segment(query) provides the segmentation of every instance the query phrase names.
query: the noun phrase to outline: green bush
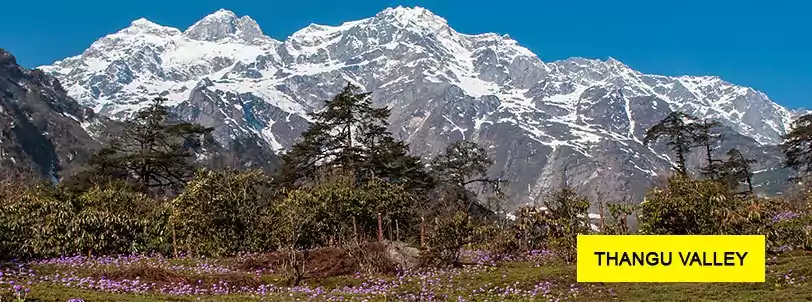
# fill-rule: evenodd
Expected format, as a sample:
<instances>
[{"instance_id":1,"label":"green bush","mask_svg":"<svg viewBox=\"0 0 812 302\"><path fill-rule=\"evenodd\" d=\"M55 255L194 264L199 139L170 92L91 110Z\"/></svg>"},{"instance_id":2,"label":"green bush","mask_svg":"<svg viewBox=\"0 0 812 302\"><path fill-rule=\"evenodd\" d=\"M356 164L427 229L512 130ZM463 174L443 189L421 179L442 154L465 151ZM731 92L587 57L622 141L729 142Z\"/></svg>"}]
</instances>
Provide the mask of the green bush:
<instances>
[{"instance_id":1,"label":"green bush","mask_svg":"<svg viewBox=\"0 0 812 302\"><path fill-rule=\"evenodd\" d=\"M787 249L808 249L812 248L812 237L810 234L810 226L812 226L812 216L799 214L795 217L790 216L786 218L782 218L774 217L767 233L767 249L774 251L781 251ZM791 212L785 212L787 213L798 214ZM778 216L782 216L780 213Z\"/></svg>"},{"instance_id":2,"label":"green bush","mask_svg":"<svg viewBox=\"0 0 812 302\"><path fill-rule=\"evenodd\" d=\"M674 176L668 180L668 184L663 188L654 190L648 193L645 200L640 206L640 231L644 234L668 234L683 235L694 234L698 235L715 234L735 234L741 232L743 225L743 220L740 214L743 200L733 195L722 183L710 180L694 180L681 176Z\"/></svg>"},{"instance_id":3,"label":"green bush","mask_svg":"<svg viewBox=\"0 0 812 302\"><path fill-rule=\"evenodd\" d=\"M15 197L3 199L0 214L0 223L4 234L0 240L0 247L6 255L23 258L40 257L49 257L78 254L111 254L143 251L147 244L149 236L147 226L152 219L149 215L155 206L155 201L139 193L114 184L93 187L88 191L77 195L47 184L41 184L25 190Z\"/></svg>"},{"instance_id":4,"label":"green bush","mask_svg":"<svg viewBox=\"0 0 812 302\"><path fill-rule=\"evenodd\" d=\"M571 190L566 188L557 192L545 202L546 209L529 206L520 207L514 214L516 218L503 230L499 232L499 236L489 240L487 248L497 255L518 255L533 250L551 250L563 260L569 262L574 261L576 256L577 240L578 234L591 234L591 227L588 215L590 201Z\"/></svg>"},{"instance_id":5,"label":"green bush","mask_svg":"<svg viewBox=\"0 0 812 302\"><path fill-rule=\"evenodd\" d=\"M807 249L812 247L812 238L810 234L812 223L812 216L807 207L798 207L799 201L782 198L754 198L746 201L743 210L747 217L747 224L745 228L745 234L761 234L766 236L767 249L771 251L779 251L788 249L803 248Z\"/></svg>"},{"instance_id":6,"label":"green bush","mask_svg":"<svg viewBox=\"0 0 812 302\"><path fill-rule=\"evenodd\" d=\"M314 217L305 221L293 221L288 223L295 225L302 233L297 235L296 245L300 247L309 247L326 245L332 241L335 244L360 240L377 240L377 214L381 213L384 229L395 231L395 222L399 223L397 227L403 237L415 235L417 229L416 198L400 185L373 179L361 184L355 184L355 178L348 174L334 173L323 176L321 180L311 185L288 191L282 204L285 212L299 213L305 211ZM360 238L352 238L356 235Z\"/></svg>"},{"instance_id":7,"label":"green bush","mask_svg":"<svg viewBox=\"0 0 812 302\"><path fill-rule=\"evenodd\" d=\"M603 233L613 235L624 235L630 233L628 219L636 210L636 206L630 204L620 203L609 203L608 207L610 219L605 225Z\"/></svg>"},{"instance_id":8,"label":"green bush","mask_svg":"<svg viewBox=\"0 0 812 302\"><path fill-rule=\"evenodd\" d=\"M0 245L5 254L11 257L26 258L45 256L53 256L76 253L77 249L74 240L76 234L74 219L77 214L71 199L64 196L52 185L40 184L23 191L18 196L8 196L3 202L0 212L0 225L3 225L4 233Z\"/></svg>"},{"instance_id":9,"label":"green bush","mask_svg":"<svg viewBox=\"0 0 812 302\"><path fill-rule=\"evenodd\" d=\"M568 188L564 188L555 194L546 204L551 217L550 226L550 233L548 243L549 249L553 251L565 261L570 262L575 261L577 254L577 236L580 234L588 234L592 232L588 214L588 210L590 205L590 201Z\"/></svg>"},{"instance_id":10,"label":"green bush","mask_svg":"<svg viewBox=\"0 0 812 302\"><path fill-rule=\"evenodd\" d=\"M809 227L812 223L812 216L803 202L781 198L760 198L733 194L721 183L709 180L693 180L682 177L676 177L669 180L667 187L654 190L648 194L645 202L641 204L641 234L746 234L765 235L767 250L781 250L789 248L808 248L812 247Z\"/></svg>"},{"instance_id":11,"label":"green bush","mask_svg":"<svg viewBox=\"0 0 812 302\"><path fill-rule=\"evenodd\" d=\"M473 243L475 227L467 213L460 211L452 215L437 217L428 238L428 249L421 254L421 261L423 265L432 266L445 266L449 265L457 267L462 267L461 256L462 249L466 244Z\"/></svg>"},{"instance_id":12,"label":"green bush","mask_svg":"<svg viewBox=\"0 0 812 302\"><path fill-rule=\"evenodd\" d=\"M274 216L272 202L275 196L270 179L258 171L241 172L232 170L216 171L200 170L179 196L168 202L165 210L169 217L166 233L171 239L171 245L178 251L186 251L196 255L217 256L232 255L242 251L261 251L273 249L277 244L274 240Z\"/></svg>"},{"instance_id":13,"label":"green bush","mask_svg":"<svg viewBox=\"0 0 812 302\"><path fill-rule=\"evenodd\" d=\"M516 213L516 219L511 228L514 234L511 238L516 238L517 244L520 251L526 251L546 248L551 235L552 218L548 212L533 207L527 206L519 208ZM510 245L503 248L506 253L512 244L508 241L504 242Z\"/></svg>"},{"instance_id":14,"label":"green bush","mask_svg":"<svg viewBox=\"0 0 812 302\"><path fill-rule=\"evenodd\" d=\"M152 211L158 206L158 202L141 193L120 185L108 184L100 187L94 187L78 196L74 204L76 210L75 217L72 218L76 249L84 253L109 254L144 252L150 248L149 241L154 236L148 229L151 223L156 221Z\"/></svg>"}]
</instances>

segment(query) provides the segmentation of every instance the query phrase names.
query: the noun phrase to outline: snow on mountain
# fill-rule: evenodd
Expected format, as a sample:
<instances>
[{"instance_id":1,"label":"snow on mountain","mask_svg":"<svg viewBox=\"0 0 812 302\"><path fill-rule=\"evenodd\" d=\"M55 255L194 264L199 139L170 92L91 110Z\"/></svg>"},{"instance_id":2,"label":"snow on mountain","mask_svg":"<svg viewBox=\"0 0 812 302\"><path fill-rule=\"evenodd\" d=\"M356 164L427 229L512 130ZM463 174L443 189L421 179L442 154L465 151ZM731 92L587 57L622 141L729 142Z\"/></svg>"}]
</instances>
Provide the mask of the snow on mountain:
<instances>
[{"instance_id":1,"label":"snow on mountain","mask_svg":"<svg viewBox=\"0 0 812 302\"><path fill-rule=\"evenodd\" d=\"M812 114L812 110L810 110L801 108L796 110L795 110L792 112L793 120L798 118L799 117L806 115Z\"/></svg>"},{"instance_id":2,"label":"snow on mountain","mask_svg":"<svg viewBox=\"0 0 812 302\"><path fill-rule=\"evenodd\" d=\"M84 53L40 68L58 77L72 97L97 111L117 119L127 116L158 95L171 99L177 113L187 120L214 127L217 139L226 142L258 137L265 147L278 151L288 148L308 125L306 113L317 109L349 82L373 92L373 103L392 108L390 131L411 143L414 153L433 155L452 140L472 139L487 147L497 162L490 173L512 180L512 194L517 204L533 199L563 180L581 187L607 192L625 191L638 198L654 177L667 172L672 162L663 146L646 147L640 143L646 129L673 110L682 110L703 118L720 120L727 128L729 140L745 146L763 167L776 165L777 155L763 150L771 148L789 128L794 113L770 100L765 94L709 76L664 76L643 74L612 58L604 61L580 58L546 62L508 36L489 33L473 35L456 32L445 19L421 7L391 7L369 18L333 26L311 24L280 42L264 35L254 20L223 9L201 19L183 32L139 18L127 28L94 42Z\"/></svg>"}]
</instances>

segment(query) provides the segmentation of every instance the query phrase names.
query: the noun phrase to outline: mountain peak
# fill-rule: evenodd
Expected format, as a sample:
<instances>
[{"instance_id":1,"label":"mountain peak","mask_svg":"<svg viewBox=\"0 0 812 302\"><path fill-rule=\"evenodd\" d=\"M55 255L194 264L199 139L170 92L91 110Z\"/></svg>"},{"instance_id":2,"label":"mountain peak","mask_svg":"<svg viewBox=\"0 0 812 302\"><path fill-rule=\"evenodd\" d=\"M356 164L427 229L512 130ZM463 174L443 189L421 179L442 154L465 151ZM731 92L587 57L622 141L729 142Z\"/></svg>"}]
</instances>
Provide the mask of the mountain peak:
<instances>
[{"instance_id":1,"label":"mountain peak","mask_svg":"<svg viewBox=\"0 0 812 302\"><path fill-rule=\"evenodd\" d=\"M436 29L444 27L447 27L447 21L443 18L424 8L419 6L411 7L398 6L394 8L390 7L377 14L374 18L387 22L393 22L405 26L415 25L429 29Z\"/></svg>"},{"instance_id":2,"label":"mountain peak","mask_svg":"<svg viewBox=\"0 0 812 302\"><path fill-rule=\"evenodd\" d=\"M411 15L415 16L426 15L435 15L431 11L419 6L409 7L405 7L401 5L395 7L389 7L384 10L379 14L390 14Z\"/></svg>"},{"instance_id":3,"label":"mountain peak","mask_svg":"<svg viewBox=\"0 0 812 302\"><path fill-rule=\"evenodd\" d=\"M223 40L231 37L240 39L248 42L258 39L266 38L262 32L258 24L254 20L247 16L239 18L234 12L224 9L220 9L206 16L188 28L183 34L194 40L215 41Z\"/></svg>"},{"instance_id":4,"label":"mountain peak","mask_svg":"<svg viewBox=\"0 0 812 302\"><path fill-rule=\"evenodd\" d=\"M177 29L160 25L142 17L131 22L130 26L122 30L121 32L129 34L141 34L145 33L161 35L171 35L179 33Z\"/></svg>"},{"instance_id":5,"label":"mountain peak","mask_svg":"<svg viewBox=\"0 0 812 302\"><path fill-rule=\"evenodd\" d=\"M232 18L236 19L237 15L232 11L222 8L215 12L203 18Z\"/></svg>"},{"instance_id":6,"label":"mountain peak","mask_svg":"<svg viewBox=\"0 0 812 302\"><path fill-rule=\"evenodd\" d=\"M147 19L143 17L133 21L130 25L133 27L146 28L153 27L157 27L161 26Z\"/></svg>"},{"instance_id":7,"label":"mountain peak","mask_svg":"<svg viewBox=\"0 0 812 302\"><path fill-rule=\"evenodd\" d=\"M620 72L630 72L634 73L634 70L630 67L622 62L613 57L610 56L605 62L610 68Z\"/></svg>"}]
</instances>

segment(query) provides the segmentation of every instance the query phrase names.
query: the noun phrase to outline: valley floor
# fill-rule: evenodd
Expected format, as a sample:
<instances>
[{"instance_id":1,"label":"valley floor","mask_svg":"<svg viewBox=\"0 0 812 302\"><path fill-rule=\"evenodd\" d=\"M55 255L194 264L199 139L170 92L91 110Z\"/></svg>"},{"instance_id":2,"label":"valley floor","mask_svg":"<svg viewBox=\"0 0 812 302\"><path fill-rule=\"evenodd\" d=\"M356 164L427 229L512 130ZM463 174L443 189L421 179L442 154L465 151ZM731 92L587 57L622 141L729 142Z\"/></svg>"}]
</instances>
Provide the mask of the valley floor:
<instances>
[{"instance_id":1,"label":"valley floor","mask_svg":"<svg viewBox=\"0 0 812 302\"><path fill-rule=\"evenodd\" d=\"M0 280L1 301L12 301L15 286L20 293L26 293L26 301L299 301L579 301L812 301L812 288L808 281L812 276L812 253L796 251L769 258L766 283L740 284L711 284L691 283L651 284L629 283L601 284L580 284L576 282L575 266L539 260L506 262L493 267L487 259L462 269L439 269L405 273L394 276L368 276L359 274L307 279L298 287L285 287L283 278L271 269L256 269L256 254L224 259L168 259L160 257L130 256L104 257L77 257L53 259L29 263L4 263Z\"/></svg>"}]
</instances>

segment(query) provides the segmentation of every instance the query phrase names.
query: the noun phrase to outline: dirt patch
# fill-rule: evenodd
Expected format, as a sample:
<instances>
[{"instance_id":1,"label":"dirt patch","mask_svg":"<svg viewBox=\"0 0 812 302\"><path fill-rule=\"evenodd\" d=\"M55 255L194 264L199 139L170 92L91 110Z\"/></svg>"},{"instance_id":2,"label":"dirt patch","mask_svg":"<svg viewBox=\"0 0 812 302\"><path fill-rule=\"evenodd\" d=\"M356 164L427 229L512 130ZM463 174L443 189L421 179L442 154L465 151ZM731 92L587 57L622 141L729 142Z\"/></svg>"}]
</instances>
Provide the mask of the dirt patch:
<instances>
[{"instance_id":1,"label":"dirt patch","mask_svg":"<svg viewBox=\"0 0 812 302\"><path fill-rule=\"evenodd\" d=\"M98 279L103 277L110 280L122 281L123 280L136 280L137 277L141 282L163 285L166 284L184 284L208 286L220 282L224 282L230 285L240 287L244 286L249 287L255 287L264 283L258 276L248 273L237 272L235 273L194 275L184 275L163 268L145 265L137 265L96 272L90 276Z\"/></svg>"},{"instance_id":2,"label":"dirt patch","mask_svg":"<svg viewBox=\"0 0 812 302\"><path fill-rule=\"evenodd\" d=\"M417 250L409 247L402 243L393 243L387 242L383 244L375 243L368 243L358 246L330 247L318 248L299 252L298 257L303 257L305 263L304 267L308 278L319 278L352 275L358 272L367 273L392 273L401 268L408 268L415 262ZM242 271L253 272L261 270L281 270L289 260L291 254L280 252L253 255L243 258L236 263L235 268Z\"/></svg>"},{"instance_id":3,"label":"dirt patch","mask_svg":"<svg viewBox=\"0 0 812 302\"><path fill-rule=\"evenodd\" d=\"M353 259L348 256L344 248L327 247L297 252L297 258L305 260L305 267L308 277L317 277L319 278L337 276L355 273L357 265ZM290 260L290 254L283 252L274 252L254 255L241 259L235 266L236 269L248 272L253 272L263 270L270 270L277 271L283 269Z\"/></svg>"},{"instance_id":4,"label":"dirt patch","mask_svg":"<svg viewBox=\"0 0 812 302\"><path fill-rule=\"evenodd\" d=\"M311 250L305 252L305 259L307 259L306 270L308 277L322 278L329 277L347 275L355 273L358 268L358 264L356 260L347 253L347 249L343 248L322 248Z\"/></svg>"}]
</instances>

